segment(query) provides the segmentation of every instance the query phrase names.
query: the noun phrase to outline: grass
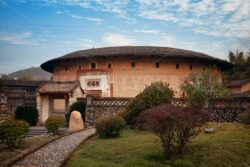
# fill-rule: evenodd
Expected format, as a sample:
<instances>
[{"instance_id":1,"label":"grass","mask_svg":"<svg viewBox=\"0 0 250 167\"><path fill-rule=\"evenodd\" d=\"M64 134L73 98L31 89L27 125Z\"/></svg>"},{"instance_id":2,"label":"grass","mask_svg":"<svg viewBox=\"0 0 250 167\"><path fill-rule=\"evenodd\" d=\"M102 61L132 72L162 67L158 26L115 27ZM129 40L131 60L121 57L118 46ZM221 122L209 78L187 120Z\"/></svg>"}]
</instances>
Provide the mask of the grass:
<instances>
[{"instance_id":1,"label":"grass","mask_svg":"<svg viewBox=\"0 0 250 167\"><path fill-rule=\"evenodd\" d=\"M141 131L129 129L124 130L122 137L113 139L100 139L97 135L91 138L82 144L80 146L72 155L65 165L71 167L83 166L94 167L104 167L108 166L113 167L164 167L171 166L186 167L190 166L205 167L246 167L250 166L250 128L238 123L223 123L221 128L216 128L217 130L212 134L201 134L193 139L191 143L189 144L185 153L182 157L174 162L169 161L164 158L160 140L152 133L148 131ZM213 127L218 126L218 124L210 123L208 127Z\"/></svg>"}]
</instances>

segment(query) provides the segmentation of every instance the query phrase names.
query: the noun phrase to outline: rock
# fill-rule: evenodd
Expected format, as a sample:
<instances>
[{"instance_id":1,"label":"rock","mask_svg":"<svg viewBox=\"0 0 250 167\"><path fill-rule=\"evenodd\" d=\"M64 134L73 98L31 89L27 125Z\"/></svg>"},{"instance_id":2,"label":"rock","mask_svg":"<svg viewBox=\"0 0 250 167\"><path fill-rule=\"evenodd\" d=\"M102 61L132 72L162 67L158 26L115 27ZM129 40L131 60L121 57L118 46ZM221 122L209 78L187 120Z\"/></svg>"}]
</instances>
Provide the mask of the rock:
<instances>
[{"instance_id":1,"label":"rock","mask_svg":"<svg viewBox=\"0 0 250 167\"><path fill-rule=\"evenodd\" d=\"M80 113L81 112L76 111L72 111L74 112L71 112L70 117L69 127L69 131L73 131L80 130L84 128L82 117Z\"/></svg>"},{"instance_id":2,"label":"rock","mask_svg":"<svg viewBox=\"0 0 250 167\"><path fill-rule=\"evenodd\" d=\"M209 134L214 132L214 128L205 128L204 131L205 133Z\"/></svg>"}]
</instances>

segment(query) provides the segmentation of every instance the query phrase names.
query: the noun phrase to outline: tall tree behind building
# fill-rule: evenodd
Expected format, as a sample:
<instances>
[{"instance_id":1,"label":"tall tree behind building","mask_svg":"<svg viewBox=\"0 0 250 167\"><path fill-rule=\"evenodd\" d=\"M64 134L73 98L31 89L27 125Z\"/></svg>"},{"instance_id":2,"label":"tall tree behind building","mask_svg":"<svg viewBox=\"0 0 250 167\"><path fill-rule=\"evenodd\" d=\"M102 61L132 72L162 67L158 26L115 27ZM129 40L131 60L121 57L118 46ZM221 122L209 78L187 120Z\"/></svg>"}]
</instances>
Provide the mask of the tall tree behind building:
<instances>
[{"instance_id":1,"label":"tall tree behind building","mask_svg":"<svg viewBox=\"0 0 250 167\"><path fill-rule=\"evenodd\" d=\"M226 70L225 76L225 80L227 81L238 80L245 79L249 79L250 77L250 49L245 55L244 52L240 51L236 51L235 53L231 51L229 51L229 55L228 56L230 61L234 66L233 68L227 71Z\"/></svg>"}]
</instances>

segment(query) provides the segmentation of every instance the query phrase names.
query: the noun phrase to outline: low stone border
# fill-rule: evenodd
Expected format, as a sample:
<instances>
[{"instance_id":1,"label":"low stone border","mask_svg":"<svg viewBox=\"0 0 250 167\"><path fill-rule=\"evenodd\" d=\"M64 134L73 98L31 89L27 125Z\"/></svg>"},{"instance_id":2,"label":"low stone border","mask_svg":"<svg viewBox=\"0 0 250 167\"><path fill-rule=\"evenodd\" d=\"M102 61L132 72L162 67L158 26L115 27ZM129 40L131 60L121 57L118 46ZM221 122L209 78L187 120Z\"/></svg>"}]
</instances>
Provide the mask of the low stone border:
<instances>
[{"instance_id":1,"label":"low stone border","mask_svg":"<svg viewBox=\"0 0 250 167\"><path fill-rule=\"evenodd\" d=\"M10 159L7 163L1 165L6 166L10 166L16 163L22 159L26 156L36 151L44 146L48 144L65 136L72 135L70 134L76 133L82 131L84 130L82 130L79 131L69 132L65 134L63 134L45 142L36 146L37 147L32 147L27 150L27 152L23 152L16 156ZM88 129L93 127L91 127L87 128ZM85 130L86 130L85 128L84 131Z\"/></svg>"},{"instance_id":2,"label":"low stone border","mask_svg":"<svg viewBox=\"0 0 250 167\"><path fill-rule=\"evenodd\" d=\"M94 134L96 130L93 128L89 128L87 129L75 132L62 136L61 136L46 143L25 155L18 159L13 166L19 167L21 166L25 167L30 166L34 166L41 167L39 166L54 167L61 166L68 158L71 154L80 144L82 142Z\"/></svg>"}]
</instances>

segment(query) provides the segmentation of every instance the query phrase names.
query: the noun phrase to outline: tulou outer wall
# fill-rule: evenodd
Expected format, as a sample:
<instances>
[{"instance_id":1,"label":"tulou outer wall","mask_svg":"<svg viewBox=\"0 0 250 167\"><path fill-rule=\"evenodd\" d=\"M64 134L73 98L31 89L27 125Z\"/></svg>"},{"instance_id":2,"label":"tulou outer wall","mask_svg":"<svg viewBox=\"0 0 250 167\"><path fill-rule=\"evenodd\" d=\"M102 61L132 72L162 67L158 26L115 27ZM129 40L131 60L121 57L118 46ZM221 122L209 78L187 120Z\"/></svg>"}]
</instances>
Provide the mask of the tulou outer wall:
<instances>
[{"instance_id":1,"label":"tulou outer wall","mask_svg":"<svg viewBox=\"0 0 250 167\"><path fill-rule=\"evenodd\" d=\"M115 97L134 97L144 89L146 85L149 85L154 82L161 81L170 84L170 87L174 89L176 97L179 97L183 94L180 90L180 86L183 81L187 75L191 72L200 71L206 68L211 68L221 81L221 74L220 69L212 65L213 64L208 65L201 61L192 61L192 59L186 60L160 60L160 67L156 68L155 64L157 59L143 58L137 60L126 58L128 59L109 58L108 60L98 59L92 60L66 61L57 63L54 68L53 77L53 81L71 81L79 79L79 73L82 71L91 71L90 66L91 62L97 63L96 69L107 71L111 77L110 78L110 96ZM131 68L131 62L135 62L135 68ZM107 68L108 63L112 63L112 68ZM176 68L176 64L179 64L179 69ZM190 69L190 65L192 65L192 70ZM104 97L109 95L101 95ZM67 68L67 70L64 69Z\"/></svg>"}]
</instances>

